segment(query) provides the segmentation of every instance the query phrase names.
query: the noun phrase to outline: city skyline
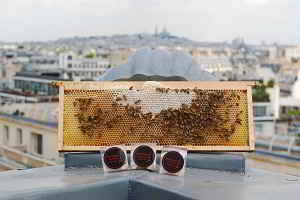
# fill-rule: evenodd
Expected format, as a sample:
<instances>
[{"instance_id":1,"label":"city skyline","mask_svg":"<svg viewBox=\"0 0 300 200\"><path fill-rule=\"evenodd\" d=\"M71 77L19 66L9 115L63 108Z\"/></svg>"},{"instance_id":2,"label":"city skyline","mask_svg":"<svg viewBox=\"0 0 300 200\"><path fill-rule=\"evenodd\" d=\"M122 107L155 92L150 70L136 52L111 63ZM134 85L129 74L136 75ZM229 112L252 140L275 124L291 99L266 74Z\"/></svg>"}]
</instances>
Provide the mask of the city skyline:
<instances>
[{"instance_id":1,"label":"city skyline","mask_svg":"<svg viewBox=\"0 0 300 200\"><path fill-rule=\"evenodd\" d=\"M139 32L154 33L154 27L158 24L160 31L163 27L167 27L172 34L189 38L196 41L229 41L238 36L244 37L247 42L256 44L265 41L269 43L277 42L287 44L300 44L300 39L298 36L300 29L296 20L300 15L297 9L300 8L300 3L296 0L226 0L226 2L218 0L203 1L189 0L178 0L174 1L168 0L163 1L155 0L142 1L132 0L125 0L121 1L113 0L105 0L101 1L93 0L75 0L69 1L47 0L28 0L24 1L18 0L2 0L0 10L0 17L1 29L5 31L0 31L0 41L10 42L31 41L40 41L55 40L59 38L78 36L107 35L141 33Z\"/></svg>"}]
</instances>

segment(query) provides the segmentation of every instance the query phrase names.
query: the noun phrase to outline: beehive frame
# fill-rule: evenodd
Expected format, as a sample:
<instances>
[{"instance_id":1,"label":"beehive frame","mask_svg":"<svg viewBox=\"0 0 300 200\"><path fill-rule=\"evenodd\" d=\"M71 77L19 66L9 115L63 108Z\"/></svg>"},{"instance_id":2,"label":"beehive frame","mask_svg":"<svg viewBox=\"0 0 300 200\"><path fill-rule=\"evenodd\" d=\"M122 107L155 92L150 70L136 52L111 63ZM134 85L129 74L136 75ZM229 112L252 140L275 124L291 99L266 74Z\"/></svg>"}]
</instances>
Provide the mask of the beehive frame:
<instances>
[{"instance_id":1,"label":"beehive frame","mask_svg":"<svg viewBox=\"0 0 300 200\"><path fill-rule=\"evenodd\" d=\"M255 138L253 128L252 103L252 86L256 83L252 82L56 82L53 84L59 87L59 113L58 136L58 151L62 152L73 151L98 151L110 145L125 144L130 148L129 145L133 143L144 142L154 142L158 143L158 149L165 145L183 146L191 151L253 151L255 148ZM224 100L222 106L219 116L230 116L230 120L225 120L229 125L219 128L212 125L206 130L205 127L200 130L206 134L195 131L184 131L184 128L177 128L176 132L185 134L197 132L195 138L187 140L192 142L181 143L181 139L176 139L177 135L170 133L175 130L173 127L167 129L160 124L165 124L164 119L169 115L165 110L170 110L175 114L183 109L182 106L186 106L187 97L194 97L188 101L192 102L196 94L205 94L209 100L209 95L221 96ZM82 107L77 108L82 99L90 99L89 109L85 107L90 116L95 118L95 113L106 109L102 117L112 115L119 112L121 113L116 121L115 118L105 121L105 126L98 122L93 125L89 122L88 123L95 128L88 127L91 134L86 134L82 121L78 117ZM152 118L146 118L148 113L138 113L131 116L128 110L128 105L134 107L134 104L125 103L130 96L131 89L141 95L148 94L152 94L144 98L149 99L145 104L150 109L160 107L160 113L166 113L163 119L159 113L151 114ZM166 108L166 104L173 104L169 102L182 104L181 108ZM145 121L155 119L153 127L148 127L150 123L141 124ZM226 135L219 134L220 130L227 130ZM216 103L209 103L202 106L203 107ZM213 130L217 130L219 135L215 134ZM186 120L188 125L193 121ZM138 94L133 98L141 98ZM141 118L140 124L135 123ZM120 100L123 96L126 100ZM117 103L118 108L113 107ZM232 125L237 123L236 128ZM197 140L199 134L201 139ZM225 99L230 96L230 100ZM232 107L234 101L235 108ZM240 118L238 113L242 113ZM223 117L218 117L219 121ZM176 127L181 127L181 125L176 125ZM140 102L140 99L134 103ZM231 128L228 128L231 122ZM132 129L136 130L134 134ZM168 96L170 92L171 98ZM231 104L227 108L227 104ZM120 116L125 116L124 119Z\"/></svg>"}]
</instances>

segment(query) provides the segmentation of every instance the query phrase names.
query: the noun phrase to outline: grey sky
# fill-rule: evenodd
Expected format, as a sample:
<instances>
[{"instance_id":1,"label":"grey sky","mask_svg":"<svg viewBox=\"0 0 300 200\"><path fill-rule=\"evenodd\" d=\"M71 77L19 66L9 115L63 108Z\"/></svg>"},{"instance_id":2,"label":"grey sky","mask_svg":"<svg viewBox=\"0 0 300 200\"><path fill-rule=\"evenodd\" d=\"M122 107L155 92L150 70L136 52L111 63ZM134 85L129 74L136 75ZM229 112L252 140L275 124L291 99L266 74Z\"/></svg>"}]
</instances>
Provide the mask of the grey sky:
<instances>
[{"instance_id":1,"label":"grey sky","mask_svg":"<svg viewBox=\"0 0 300 200\"><path fill-rule=\"evenodd\" d=\"M300 43L300 0L0 0L0 41L45 40L50 40L65 37L78 35L82 36L97 35L108 35L122 33L149 32L153 32L156 24L161 28L165 25L170 32L176 35L188 37L195 40L202 41L221 41L230 40L237 36L243 36L247 41L256 43L264 40L268 42L291 43Z\"/></svg>"}]
</instances>

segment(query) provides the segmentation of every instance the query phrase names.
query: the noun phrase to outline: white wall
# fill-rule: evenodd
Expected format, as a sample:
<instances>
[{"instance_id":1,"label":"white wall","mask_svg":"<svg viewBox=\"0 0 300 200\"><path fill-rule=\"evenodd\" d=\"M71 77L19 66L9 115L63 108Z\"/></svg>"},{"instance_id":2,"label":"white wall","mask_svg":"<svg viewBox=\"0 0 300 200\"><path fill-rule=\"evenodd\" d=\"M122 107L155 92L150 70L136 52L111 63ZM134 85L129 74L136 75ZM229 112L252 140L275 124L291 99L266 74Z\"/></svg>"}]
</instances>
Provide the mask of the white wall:
<instances>
[{"instance_id":1,"label":"white wall","mask_svg":"<svg viewBox=\"0 0 300 200\"><path fill-rule=\"evenodd\" d=\"M280 90L279 85L276 83L275 83L273 88L267 88L266 90L269 95L271 106L271 112L272 112L274 117L277 119L279 118L279 112L280 104L279 106Z\"/></svg>"},{"instance_id":2,"label":"white wall","mask_svg":"<svg viewBox=\"0 0 300 200\"><path fill-rule=\"evenodd\" d=\"M297 80L294 84L292 88L292 96L295 98L300 100L300 70L298 71Z\"/></svg>"},{"instance_id":3,"label":"white wall","mask_svg":"<svg viewBox=\"0 0 300 200\"><path fill-rule=\"evenodd\" d=\"M13 147L18 145L17 142L17 130L18 128L22 129L23 137L23 144L21 145L25 145L28 152L34 154L33 150L33 146L31 138L32 133L41 134L43 137L43 154L38 156L51 160L49 159L56 159L60 156L59 155L57 151L57 129L46 128L35 126L35 127L29 124L22 123L16 122L9 122L0 117L0 144L3 144L4 132L4 128L3 128L6 124L9 128L9 140L7 146Z\"/></svg>"},{"instance_id":4,"label":"white wall","mask_svg":"<svg viewBox=\"0 0 300 200\"><path fill-rule=\"evenodd\" d=\"M256 135L261 137L270 138L275 134L275 123L272 121L255 121L255 131Z\"/></svg>"},{"instance_id":5,"label":"white wall","mask_svg":"<svg viewBox=\"0 0 300 200\"><path fill-rule=\"evenodd\" d=\"M300 58L300 49L297 45L297 47L290 47L285 49L285 54L287 55L285 55L287 60L291 60L291 58Z\"/></svg>"}]
</instances>

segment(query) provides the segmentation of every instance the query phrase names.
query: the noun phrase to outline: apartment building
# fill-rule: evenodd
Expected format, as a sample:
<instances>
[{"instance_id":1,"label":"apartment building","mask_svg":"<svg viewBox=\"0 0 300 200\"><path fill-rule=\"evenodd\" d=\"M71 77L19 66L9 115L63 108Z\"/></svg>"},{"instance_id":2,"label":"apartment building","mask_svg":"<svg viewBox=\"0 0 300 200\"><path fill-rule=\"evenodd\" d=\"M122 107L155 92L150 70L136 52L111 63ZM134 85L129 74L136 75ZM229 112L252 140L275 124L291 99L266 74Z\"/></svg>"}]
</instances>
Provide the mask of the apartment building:
<instances>
[{"instance_id":1,"label":"apartment building","mask_svg":"<svg viewBox=\"0 0 300 200\"><path fill-rule=\"evenodd\" d=\"M72 52L68 52L70 53L65 53L60 55L59 64L64 71L66 72L70 79L77 80L94 80L103 74L107 69L111 67L110 63L108 59L100 58L88 58L80 57L74 53Z\"/></svg>"},{"instance_id":2,"label":"apartment building","mask_svg":"<svg viewBox=\"0 0 300 200\"><path fill-rule=\"evenodd\" d=\"M27 153L37 157L49 160L58 160L59 155L56 149L57 139L57 117L58 109L57 111L58 103L35 103L33 104L11 104L13 105L0 106L0 146L9 147L7 148L15 149Z\"/></svg>"}]
</instances>

